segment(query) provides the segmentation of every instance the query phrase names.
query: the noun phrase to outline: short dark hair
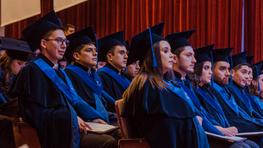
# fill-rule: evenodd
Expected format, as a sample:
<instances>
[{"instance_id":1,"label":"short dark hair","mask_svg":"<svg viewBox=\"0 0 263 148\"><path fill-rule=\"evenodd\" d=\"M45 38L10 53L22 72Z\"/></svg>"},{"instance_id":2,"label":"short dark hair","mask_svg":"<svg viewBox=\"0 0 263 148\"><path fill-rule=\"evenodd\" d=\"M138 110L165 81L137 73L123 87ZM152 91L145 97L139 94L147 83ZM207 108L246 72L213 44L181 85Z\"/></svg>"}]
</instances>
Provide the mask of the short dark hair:
<instances>
[{"instance_id":1,"label":"short dark hair","mask_svg":"<svg viewBox=\"0 0 263 148\"><path fill-rule=\"evenodd\" d=\"M66 24L64 27L64 31L68 30L70 28L76 28L75 25L71 24Z\"/></svg>"}]
</instances>

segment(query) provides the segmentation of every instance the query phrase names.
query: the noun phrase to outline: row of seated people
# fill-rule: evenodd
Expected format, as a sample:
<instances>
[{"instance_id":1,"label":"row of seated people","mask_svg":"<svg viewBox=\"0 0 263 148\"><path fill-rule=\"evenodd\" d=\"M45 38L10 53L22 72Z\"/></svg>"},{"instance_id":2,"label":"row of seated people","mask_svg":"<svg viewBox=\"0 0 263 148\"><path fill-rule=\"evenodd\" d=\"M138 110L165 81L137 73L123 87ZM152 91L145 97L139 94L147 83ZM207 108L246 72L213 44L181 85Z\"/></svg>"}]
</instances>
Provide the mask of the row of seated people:
<instances>
[{"instance_id":1,"label":"row of seated people","mask_svg":"<svg viewBox=\"0 0 263 148\"><path fill-rule=\"evenodd\" d=\"M35 129L41 147L118 147L118 140L122 146L126 144L120 138L141 138L139 145L156 148L165 147L210 147L237 147L263 147L262 135L250 136L245 140L238 142L228 142L207 138L205 131L226 136L234 136L241 132L256 132L263 131L263 117L260 98L263 87L261 64L256 64L252 67L245 52L234 56L230 54L232 49L228 48L222 49L213 49L213 46L208 46L194 50L188 40L194 30L170 34L163 38L162 34L164 24L152 27L134 36L129 47L124 40L124 32L119 32L97 40L94 30L90 27L65 37L61 22L53 11L25 29L22 33L25 41L1 37L1 48L7 50L7 57L17 60L22 57L22 53L27 55L32 50L40 49L40 55L30 60L20 72L9 71L14 77L9 83L8 96L17 100L3 98L2 112L8 111L9 106L18 100L19 113L26 122ZM106 134L87 133L90 127L87 121L104 124L121 125L122 135L118 129ZM69 64L62 70L57 64L64 57ZM108 64L97 70L98 59ZM127 65L127 71L132 71L128 78L123 72ZM253 96L248 89L248 86L252 86ZM19 56L13 58L9 52ZM119 116L119 124L117 118L116 111ZM116 99L118 104L115 110Z\"/></svg>"}]
</instances>

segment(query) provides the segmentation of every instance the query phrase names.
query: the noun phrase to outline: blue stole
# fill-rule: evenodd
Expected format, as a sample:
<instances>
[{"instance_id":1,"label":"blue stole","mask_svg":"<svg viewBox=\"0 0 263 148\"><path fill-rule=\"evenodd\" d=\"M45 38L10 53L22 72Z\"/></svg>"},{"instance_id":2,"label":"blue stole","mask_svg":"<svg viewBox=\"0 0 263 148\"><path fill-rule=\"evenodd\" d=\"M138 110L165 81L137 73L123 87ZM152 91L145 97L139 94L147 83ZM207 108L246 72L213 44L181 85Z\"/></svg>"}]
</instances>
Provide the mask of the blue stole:
<instances>
[{"instance_id":1,"label":"blue stole","mask_svg":"<svg viewBox=\"0 0 263 148\"><path fill-rule=\"evenodd\" d=\"M194 116L193 121L195 128L197 137L198 147L199 148L204 148L209 147L208 141L205 133L203 128L199 123L196 117L195 118ZM195 110L195 109L194 105L189 97L182 89L177 87L173 84L170 83L172 82L169 82L165 81L166 85L167 83L167 88L172 92L183 99L183 100L187 102L192 109L194 112Z\"/></svg>"},{"instance_id":2,"label":"blue stole","mask_svg":"<svg viewBox=\"0 0 263 148\"><path fill-rule=\"evenodd\" d=\"M210 96L214 94L211 94L202 89L203 88L197 87L196 90L197 93L201 96L204 101L215 109L220 116L217 117L220 119L220 126L227 127L231 126L230 125L226 118L223 110L221 106L215 96Z\"/></svg>"},{"instance_id":3,"label":"blue stole","mask_svg":"<svg viewBox=\"0 0 263 148\"><path fill-rule=\"evenodd\" d=\"M229 88L233 90L232 93L234 93L238 98L236 99L239 99L244 105L248 111L249 115L250 115L252 116L254 111L252 107L252 106L249 96L243 91L245 90L241 90L235 85L237 84L233 84L229 85L231 87Z\"/></svg>"},{"instance_id":4,"label":"blue stole","mask_svg":"<svg viewBox=\"0 0 263 148\"><path fill-rule=\"evenodd\" d=\"M235 112L237 116L241 116L244 119L251 122L256 124L262 126L263 124L262 120L260 119L251 118L243 109L238 106L233 96L230 92L226 92L227 90L227 88L224 88L220 86L216 83L215 84L214 82L213 87L219 94L223 100L227 105L229 107Z\"/></svg>"},{"instance_id":5,"label":"blue stole","mask_svg":"<svg viewBox=\"0 0 263 148\"><path fill-rule=\"evenodd\" d=\"M72 127L72 136L71 147L74 148L79 148L80 144L80 135L78 123L77 114L71 105L66 99L65 101L67 102L69 109L71 113ZM33 61L40 69L48 78L52 80L53 84L55 84L56 86L59 85L53 82L56 80L60 81L59 80L63 81L57 75L54 69L49 66L43 59L40 58L34 61Z\"/></svg>"},{"instance_id":6,"label":"blue stole","mask_svg":"<svg viewBox=\"0 0 263 148\"><path fill-rule=\"evenodd\" d=\"M85 83L93 92L99 96L103 95L102 96L106 99L106 101L112 104L115 104L115 100L105 91L104 92L103 87L100 79L97 73L95 71L93 74L94 78L90 77L87 73L87 72L83 70L83 69L78 66L73 65L69 65L65 68L68 69L76 73Z\"/></svg>"},{"instance_id":7,"label":"blue stole","mask_svg":"<svg viewBox=\"0 0 263 148\"><path fill-rule=\"evenodd\" d=\"M117 82L123 89L127 89L130 83L130 80L128 79L124 76L117 73L117 72L110 68L106 66L103 66L105 67L99 69L98 72L103 72L107 74Z\"/></svg>"},{"instance_id":8,"label":"blue stole","mask_svg":"<svg viewBox=\"0 0 263 148\"><path fill-rule=\"evenodd\" d=\"M79 97L75 90L71 81L65 72L61 69L60 70L60 71L63 75L66 81L66 83L57 75L56 71L43 60L40 58L34 61L34 62L40 69L57 87L66 97L67 99L77 112L81 118L83 118L85 121L95 119L100 118L106 121L108 121L107 117L106 119L92 107L82 99Z\"/></svg>"},{"instance_id":9,"label":"blue stole","mask_svg":"<svg viewBox=\"0 0 263 148\"><path fill-rule=\"evenodd\" d=\"M259 112L263 112L263 101L261 101L261 99L257 96L251 96L252 102L253 107L257 109Z\"/></svg>"}]
</instances>

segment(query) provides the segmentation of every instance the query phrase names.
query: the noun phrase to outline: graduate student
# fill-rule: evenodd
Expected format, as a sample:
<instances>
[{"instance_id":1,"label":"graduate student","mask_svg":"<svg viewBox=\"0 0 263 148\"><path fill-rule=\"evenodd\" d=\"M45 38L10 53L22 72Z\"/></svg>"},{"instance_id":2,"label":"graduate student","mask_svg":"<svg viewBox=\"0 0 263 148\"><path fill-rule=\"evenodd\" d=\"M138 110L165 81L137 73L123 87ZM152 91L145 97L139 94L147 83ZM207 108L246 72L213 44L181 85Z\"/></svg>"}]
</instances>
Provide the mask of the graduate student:
<instances>
[{"instance_id":1,"label":"graduate student","mask_svg":"<svg viewBox=\"0 0 263 148\"><path fill-rule=\"evenodd\" d=\"M1 90L0 88L1 93L0 98L0 102L1 106L5 104L9 104L10 100L12 102L14 101L9 92L17 75L23 67L24 67L29 56L32 52L31 48L29 46L25 41L13 39L12 38L0 37L1 44L0 45L1 50L5 50L5 51L4 55L0 58L1 73L0 78L0 84Z\"/></svg>"},{"instance_id":2,"label":"graduate student","mask_svg":"<svg viewBox=\"0 0 263 148\"><path fill-rule=\"evenodd\" d=\"M142 137L147 140L151 147L155 148L166 147L172 148L179 147L208 147L206 137L202 128L199 124L191 107L183 98L186 97L182 91L177 89L166 79L168 72L172 70L173 62L173 55L171 52L171 48L168 42L161 37L152 33L150 28L134 37L137 43L137 50L140 51L143 62L140 73L136 76L129 87L125 92L123 96L124 100L124 106L122 110L122 116L126 118L130 126L132 137Z\"/></svg>"},{"instance_id":3,"label":"graduate student","mask_svg":"<svg viewBox=\"0 0 263 148\"><path fill-rule=\"evenodd\" d=\"M115 100L108 94L103 89L102 83L97 73L95 68L97 64L97 50L96 45L97 41L95 31L90 27L89 27L70 35L67 37L70 42L69 46L65 54L66 59L68 59L68 62L73 64L68 65L65 71L68 75L72 81L74 87L81 98L83 99L93 107L97 113L101 115L101 118L95 119L94 118L93 122L97 122L105 124L110 123L116 124L117 120L112 116L108 116L112 114L107 111L104 105L105 101L115 103Z\"/></svg>"},{"instance_id":4,"label":"graduate student","mask_svg":"<svg viewBox=\"0 0 263 148\"><path fill-rule=\"evenodd\" d=\"M191 104L194 111L197 115L197 117L205 130L214 133L221 135L222 134L212 123L213 118L206 111L200 103L200 102L194 91L193 87L189 78L189 74L193 73L194 71L194 66L196 62L196 60L194 56L194 51L188 39L192 34L195 30L188 30L190 31L179 32L170 34L166 36L166 38L169 42L171 44L172 50L175 55L175 62L173 66L173 70L175 74L175 76L173 80L173 84L177 87L181 88L187 95L190 99L188 104Z\"/></svg>"},{"instance_id":5,"label":"graduate student","mask_svg":"<svg viewBox=\"0 0 263 148\"><path fill-rule=\"evenodd\" d=\"M99 115L92 111L90 106L80 98L75 90L71 81L64 71L57 66L59 60L63 58L66 49L69 42L66 38L62 29L61 21L56 17L54 10L42 18L27 27L23 32L23 36L28 42L32 49L40 49L41 53L36 59L28 64L21 72L18 76L14 90L18 97L23 117L29 124L36 128L41 146L45 148L56 147L61 147L65 148L69 147L73 148L84 147L117 147L116 141L112 138L108 136L107 141L99 136L92 134L84 134L90 127L83 120L87 121L88 120L96 119Z\"/></svg>"},{"instance_id":6,"label":"graduate student","mask_svg":"<svg viewBox=\"0 0 263 148\"><path fill-rule=\"evenodd\" d=\"M250 81L250 77L251 77L249 73L251 69L251 65L248 64L247 59L246 52L242 52L242 53L232 56L233 65L232 66L232 75L233 83L227 86L229 86L230 93L232 93L237 103L241 108L243 110L249 115L253 118L262 118L263 120L263 112L259 112L257 111L253 108L252 99L254 98L252 98L247 90L248 81Z\"/></svg>"},{"instance_id":7,"label":"graduate student","mask_svg":"<svg viewBox=\"0 0 263 148\"><path fill-rule=\"evenodd\" d=\"M211 120L213 125L225 136L234 136L238 133L238 129L235 127L230 125L226 117L224 112L217 99L214 95L210 90L211 88L210 84L211 86L212 73L212 65L213 67L212 61L213 59L212 52L214 45L210 45L208 46L202 47L195 50L195 57L197 60L194 70L193 80L195 85L195 91L202 105L206 110L212 116L214 120ZM248 140L244 140L246 141L230 143L226 142L220 142L221 146L230 147L234 148L235 147L258 147L257 144L252 141Z\"/></svg>"},{"instance_id":8,"label":"graduate student","mask_svg":"<svg viewBox=\"0 0 263 148\"><path fill-rule=\"evenodd\" d=\"M114 100L116 100L120 99L124 91L126 90L130 83L130 79L126 78L123 72L126 67L128 58L128 54L124 41L124 32L119 32L112 34L103 38L99 39L98 44L99 42L99 60L101 61L105 61L108 63L103 67L97 70L102 82L103 88ZM107 105L107 109L112 112L115 112L114 105L110 101Z\"/></svg>"},{"instance_id":9,"label":"graduate student","mask_svg":"<svg viewBox=\"0 0 263 148\"><path fill-rule=\"evenodd\" d=\"M262 123L261 121L254 118L250 118L252 117L246 113L237 103L234 98L233 94L232 94L227 86L229 82L230 74L230 54L232 50L232 48L223 48L221 49L217 49L213 51L213 58L214 62L213 73L213 77L214 81L212 86L210 90L217 99L221 106L230 125L231 126L235 126L238 130L238 132L255 132L262 131ZM262 145L262 141L259 136L258 140L257 138L252 140L258 143L261 147Z\"/></svg>"}]
</instances>

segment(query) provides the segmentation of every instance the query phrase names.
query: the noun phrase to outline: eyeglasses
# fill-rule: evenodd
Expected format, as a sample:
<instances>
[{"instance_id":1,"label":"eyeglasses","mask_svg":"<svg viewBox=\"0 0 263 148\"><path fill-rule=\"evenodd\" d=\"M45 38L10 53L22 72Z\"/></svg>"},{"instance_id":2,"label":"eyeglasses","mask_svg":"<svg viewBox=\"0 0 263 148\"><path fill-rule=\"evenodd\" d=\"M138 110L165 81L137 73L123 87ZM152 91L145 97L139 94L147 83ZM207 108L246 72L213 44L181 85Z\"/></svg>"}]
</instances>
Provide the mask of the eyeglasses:
<instances>
[{"instance_id":1,"label":"eyeglasses","mask_svg":"<svg viewBox=\"0 0 263 148\"><path fill-rule=\"evenodd\" d=\"M69 40L61 38L55 38L53 39L44 39L47 41L55 41L60 45L62 45L64 42L66 46L68 46L70 42Z\"/></svg>"}]
</instances>

